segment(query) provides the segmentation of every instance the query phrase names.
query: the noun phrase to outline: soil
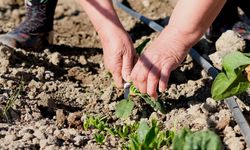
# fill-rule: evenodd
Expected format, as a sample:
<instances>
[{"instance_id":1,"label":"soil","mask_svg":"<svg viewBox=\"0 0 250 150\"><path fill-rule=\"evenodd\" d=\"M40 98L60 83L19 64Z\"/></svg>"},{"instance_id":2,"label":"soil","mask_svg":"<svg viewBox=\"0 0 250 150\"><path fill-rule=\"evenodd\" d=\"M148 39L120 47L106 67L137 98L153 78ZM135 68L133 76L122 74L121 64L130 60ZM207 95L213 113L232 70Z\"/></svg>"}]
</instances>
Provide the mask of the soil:
<instances>
[{"instance_id":1,"label":"soil","mask_svg":"<svg viewBox=\"0 0 250 150\"><path fill-rule=\"evenodd\" d=\"M7 100L16 95L14 104L7 112L8 117L0 116L0 149L113 149L117 149L121 148L122 141L118 139L108 139L104 145L98 145L91 134L82 129L82 122L86 115L106 116L110 124L120 124L125 122L115 117L114 112L116 103L123 98L123 90L116 88L109 73L105 70L102 58L102 50L97 33L93 28L82 8L74 0L59 0L56 10L54 26L54 46L39 52L35 52L9 48L0 44L0 110L2 110L6 104ZM186 127L194 131L210 129L216 132L221 138L225 149L242 150L247 149L246 145L238 127L226 105L222 102L217 102L212 99L210 92L212 80L203 69L188 56L178 69L173 72L170 80L169 89L161 95L160 99L164 100L169 112L167 114L163 114L156 112L149 106L139 99L135 99L136 103L136 107L129 121L138 121L142 118L150 119L155 117L163 124L165 129L181 128ZM176 1L172 0L127 0L127 5L163 25L165 25ZM24 19L25 11L23 0L0 0L0 33L3 34L10 31ZM122 23L131 36L136 46L146 37L153 39L158 35L146 26L120 10L117 10ZM213 52L214 48L212 44L205 41L198 43L197 47L202 50L202 55L206 56ZM249 114L249 103L243 102L239 100L243 111ZM247 93L242 98L248 98Z\"/></svg>"}]
</instances>

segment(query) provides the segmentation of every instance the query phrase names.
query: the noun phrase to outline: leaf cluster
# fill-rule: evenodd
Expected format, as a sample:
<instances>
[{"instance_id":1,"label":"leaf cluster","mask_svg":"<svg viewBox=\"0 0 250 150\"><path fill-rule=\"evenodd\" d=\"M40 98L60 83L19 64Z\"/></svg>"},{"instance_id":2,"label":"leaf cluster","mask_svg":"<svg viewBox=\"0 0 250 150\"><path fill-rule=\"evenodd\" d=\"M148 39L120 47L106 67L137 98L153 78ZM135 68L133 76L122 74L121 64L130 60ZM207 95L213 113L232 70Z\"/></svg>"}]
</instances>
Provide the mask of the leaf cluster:
<instances>
[{"instance_id":1,"label":"leaf cluster","mask_svg":"<svg viewBox=\"0 0 250 150\"><path fill-rule=\"evenodd\" d=\"M161 131L159 126L156 120L154 120L151 122L151 126L148 125L146 121L141 121L138 129L136 133L131 135L128 147L128 149L133 150L141 150L148 149L146 150L160 149L162 146L167 145L165 146L170 146L174 137L174 132L172 131Z\"/></svg>"},{"instance_id":2,"label":"leaf cluster","mask_svg":"<svg viewBox=\"0 0 250 150\"><path fill-rule=\"evenodd\" d=\"M221 150L222 148L222 144L220 139L214 132L210 131L204 131L192 132L188 129L183 128L174 138L173 143L173 150Z\"/></svg>"},{"instance_id":3,"label":"leaf cluster","mask_svg":"<svg viewBox=\"0 0 250 150\"><path fill-rule=\"evenodd\" d=\"M212 95L212 98L216 100L221 100L227 98L231 96L237 95L241 93L246 91L250 86L250 84L245 74L246 74L245 69L250 63L250 59L249 54L247 54L239 52L234 52L227 55L223 58L222 67L223 65L223 71L217 75L217 76L213 82L211 91Z\"/></svg>"}]
</instances>

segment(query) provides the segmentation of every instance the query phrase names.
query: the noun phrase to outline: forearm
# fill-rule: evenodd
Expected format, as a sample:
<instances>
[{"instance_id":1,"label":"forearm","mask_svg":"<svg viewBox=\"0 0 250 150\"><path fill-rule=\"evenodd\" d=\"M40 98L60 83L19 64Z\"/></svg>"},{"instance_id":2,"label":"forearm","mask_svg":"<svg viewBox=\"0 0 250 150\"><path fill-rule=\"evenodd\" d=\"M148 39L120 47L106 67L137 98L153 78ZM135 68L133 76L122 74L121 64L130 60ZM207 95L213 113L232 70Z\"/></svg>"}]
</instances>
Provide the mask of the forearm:
<instances>
[{"instance_id":1,"label":"forearm","mask_svg":"<svg viewBox=\"0 0 250 150\"><path fill-rule=\"evenodd\" d=\"M184 47L189 48L198 41L212 23L222 8L226 0L179 0L172 14L170 19L169 24L164 30L162 33L163 36L171 36L173 37L168 37L178 40L175 42L179 42L182 43Z\"/></svg>"},{"instance_id":2,"label":"forearm","mask_svg":"<svg viewBox=\"0 0 250 150\"><path fill-rule=\"evenodd\" d=\"M110 35L110 31L119 30L123 30L123 27L119 20L119 19L113 7L112 1L110 0L80 0L80 4L84 7L84 9L88 15L92 23L99 34L101 36L103 36Z\"/></svg>"}]
</instances>

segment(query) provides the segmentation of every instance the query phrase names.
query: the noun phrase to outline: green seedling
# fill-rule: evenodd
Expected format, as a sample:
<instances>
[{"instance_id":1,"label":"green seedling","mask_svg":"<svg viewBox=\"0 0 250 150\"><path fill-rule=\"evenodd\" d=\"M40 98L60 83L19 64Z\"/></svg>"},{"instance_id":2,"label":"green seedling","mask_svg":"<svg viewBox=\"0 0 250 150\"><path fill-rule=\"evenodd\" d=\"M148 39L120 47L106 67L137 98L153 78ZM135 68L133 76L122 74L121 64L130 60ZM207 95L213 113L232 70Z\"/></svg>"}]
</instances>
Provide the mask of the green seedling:
<instances>
[{"instance_id":1,"label":"green seedling","mask_svg":"<svg viewBox=\"0 0 250 150\"><path fill-rule=\"evenodd\" d=\"M98 116L98 121L95 120L96 117L88 117L89 126L93 128L98 129L94 136L95 141L99 144L103 144L105 141L105 137L110 136L123 139L124 144L122 145L123 149L136 150L158 150L165 146L169 147L170 149L171 145L173 150L206 150L210 149L217 150L221 150L222 146L220 139L214 132L210 131L204 131L192 132L188 129L182 129L177 135L175 129L174 131L168 130L161 130L159 123L155 120L152 120L150 124L143 120L139 123L134 123L130 125L126 125L118 126L115 125L110 127L107 125L105 125L105 128L98 128L97 122L102 122Z\"/></svg>"},{"instance_id":2,"label":"green seedling","mask_svg":"<svg viewBox=\"0 0 250 150\"><path fill-rule=\"evenodd\" d=\"M221 150L222 148L222 144L220 138L214 132L210 131L206 131L192 132L188 129L183 129L174 137L173 144L173 150Z\"/></svg>"},{"instance_id":3,"label":"green seedling","mask_svg":"<svg viewBox=\"0 0 250 150\"><path fill-rule=\"evenodd\" d=\"M143 150L145 149L150 150L159 149L163 146L173 142L172 141L174 136L174 132L170 131L160 131L160 128L156 120L153 120L151 123L151 128L145 121L141 121L138 129L134 135L133 133L130 137L130 141L128 147L128 149L133 150Z\"/></svg>"},{"instance_id":4,"label":"green seedling","mask_svg":"<svg viewBox=\"0 0 250 150\"><path fill-rule=\"evenodd\" d=\"M97 134L98 133L94 134L95 141L99 144L103 144L105 142L105 138L104 134L101 133Z\"/></svg>"},{"instance_id":5,"label":"green seedling","mask_svg":"<svg viewBox=\"0 0 250 150\"><path fill-rule=\"evenodd\" d=\"M116 129L117 131L117 133L119 136L120 137L123 139L129 138L128 137L130 126L126 125L122 125L124 126L121 126Z\"/></svg>"},{"instance_id":6,"label":"green seedling","mask_svg":"<svg viewBox=\"0 0 250 150\"><path fill-rule=\"evenodd\" d=\"M17 100L19 95L20 95L20 93L23 89L24 83L22 82L20 82L19 86L15 89L13 93L7 101L5 106L3 107L2 111L2 115L5 116L5 117L7 121L8 123L9 121L8 113L9 111L14 105Z\"/></svg>"},{"instance_id":7,"label":"green seedling","mask_svg":"<svg viewBox=\"0 0 250 150\"><path fill-rule=\"evenodd\" d=\"M221 100L227 98L231 96L237 95L241 93L246 91L250 86L250 83L247 78L245 74L247 73L249 77L249 72L245 72L245 68L250 64L250 55L239 52L234 52L227 55L223 58L222 67L223 65L223 71L220 73L218 75L215 79L212 85L211 94L212 92L212 98L216 100Z\"/></svg>"},{"instance_id":8,"label":"green seedling","mask_svg":"<svg viewBox=\"0 0 250 150\"><path fill-rule=\"evenodd\" d=\"M94 117L93 116L86 118L86 119L83 124L83 127L85 131L91 127L95 128L101 131L104 131L105 129L108 125L104 120L107 118L103 117L103 118L98 117Z\"/></svg>"},{"instance_id":9,"label":"green seedling","mask_svg":"<svg viewBox=\"0 0 250 150\"><path fill-rule=\"evenodd\" d=\"M152 98L147 94L141 94L139 90L132 84L130 88L130 92L137 96L141 97L144 101L157 111L158 109L161 113L166 114L167 112L167 111L163 104L164 103L160 100L152 100Z\"/></svg>"},{"instance_id":10,"label":"green seedling","mask_svg":"<svg viewBox=\"0 0 250 150\"><path fill-rule=\"evenodd\" d=\"M128 118L131 114L134 107L134 102L129 99L124 99L120 101L116 106L116 111L115 113L118 118Z\"/></svg>"},{"instance_id":11,"label":"green seedling","mask_svg":"<svg viewBox=\"0 0 250 150\"><path fill-rule=\"evenodd\" d=\"M137 90L133 84L132 82L130 88L130 93L134 93L134 95L141 97L144 101L157 111L159 110L160 112L165 114L167 112L165 107L164 106L162 101L158 100L154 100L147 94L142 94ZM134 107L134 102L128 98L129 99L124 99L119 102L116 107L116 116L119 118L128 118L131 114ZM151 39L147 39L143 41L136 49L137 54L140 55L143 51L146 45L150 40Z\"/></svg>"}]
</instances>

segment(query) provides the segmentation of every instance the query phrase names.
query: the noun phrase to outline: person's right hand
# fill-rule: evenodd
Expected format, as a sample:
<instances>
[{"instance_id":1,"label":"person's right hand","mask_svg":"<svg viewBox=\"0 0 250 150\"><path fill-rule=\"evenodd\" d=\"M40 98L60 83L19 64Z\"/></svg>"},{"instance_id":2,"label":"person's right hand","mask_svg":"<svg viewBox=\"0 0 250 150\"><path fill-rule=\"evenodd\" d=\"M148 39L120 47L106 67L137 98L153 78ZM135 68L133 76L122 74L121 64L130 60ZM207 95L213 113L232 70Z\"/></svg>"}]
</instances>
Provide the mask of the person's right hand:
<instances>
[{"instance_id":1,"label":"person's right hand","mask_svg":"<svg viewBox=\"0 0 250 150\"><path fill-rule=\"evenodd\" d=\"M166 90L171 71L177 68L184 59L188 53L188 49L183 43L181 38L175 39L172 31L168 32L163 33L150 44L150 45L141 55L135 66L132 71L131 77L134 84L140 91L142 93L146 93L155 98L157 98L157 87L159 84L159 91L162 92Z\"/></svg>"},{"instance_id":2,"label":"person's right hand","mask_svg":"<svg viewBox=\"0 0 250 150\"><path fill-rule=\"evenodd\" d=\"M107 34L108 35L100 36L102 45L103 46L104 60L105 67L110 71L117 87L122 87L123 85L123 80L128 82L130 79L130 74L132 70L134 63L135 51L133 46L132 41L126 31L120 28L112 28L114 29Z\"/></svg>"}]
</instances>

